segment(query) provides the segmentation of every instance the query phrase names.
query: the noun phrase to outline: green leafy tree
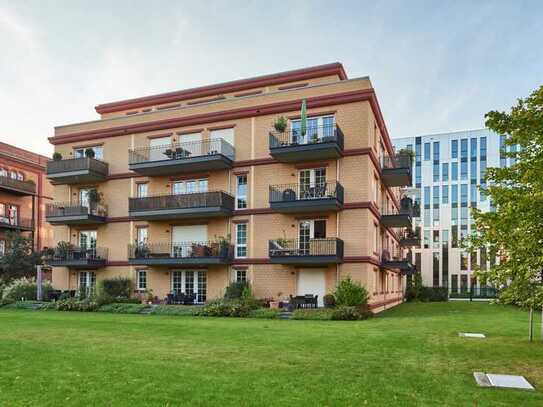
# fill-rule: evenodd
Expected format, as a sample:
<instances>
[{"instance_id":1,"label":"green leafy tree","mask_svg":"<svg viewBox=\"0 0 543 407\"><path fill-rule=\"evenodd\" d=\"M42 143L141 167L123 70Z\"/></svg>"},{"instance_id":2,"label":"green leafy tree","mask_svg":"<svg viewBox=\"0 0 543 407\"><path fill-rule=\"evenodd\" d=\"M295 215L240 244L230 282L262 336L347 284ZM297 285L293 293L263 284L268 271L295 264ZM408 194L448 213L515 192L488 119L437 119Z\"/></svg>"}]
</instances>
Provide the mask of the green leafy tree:
<instances>
[{"instance_id":1,"label":"green leafy tree","mask_svg":"<svg viewBox=\"0 0 543 407\"><path fill-rule=\"evenodd\" d=\"M20 233L16 232L8 232L6 235L6 247L5 254L0 259L0 280L7 281L23 277L30 277L35 275L35 266L41 263L41 255L33 250L33 246L32 239L24 236Z\"/></svg>"},{"instance_id":2,"label":"green leafy tree","mask_svg":"<svg viewBox=\"0 0 543 407\"><path fill-rule=\"evenodd\" d=\"M519 146L502 153L513 159L511 166L500 168L488 168L486 175L486 188L481 188L495 206L495 211L484 213L476 209L472 211L475 223L475 231L465 245L470 250L483 249L493 258L498 255L499 261L493 262L488 270L476 272L482 282L490 282L501 289L500 297L502 301L528 307L534 307L543 303L543 135L543 86L524 99L520 99L510 112L492 111L486 114L486 126L499 134L507 135L506 146Z\"/></svg>"}]
</instances>

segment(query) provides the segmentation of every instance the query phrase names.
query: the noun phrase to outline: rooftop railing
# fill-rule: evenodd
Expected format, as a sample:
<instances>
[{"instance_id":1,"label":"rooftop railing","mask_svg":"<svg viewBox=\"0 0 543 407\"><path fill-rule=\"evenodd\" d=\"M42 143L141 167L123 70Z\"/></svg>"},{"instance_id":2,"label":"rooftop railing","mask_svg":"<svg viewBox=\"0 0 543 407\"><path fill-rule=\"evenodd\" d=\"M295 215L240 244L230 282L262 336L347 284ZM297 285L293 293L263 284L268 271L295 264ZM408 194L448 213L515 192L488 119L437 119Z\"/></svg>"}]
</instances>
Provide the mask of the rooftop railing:
<instances>
[{"instance_id":1,"label":"rooftop railing","mask_svg":"<svg viewBox=\"0 0 543 407\"><path fill-rule=\"evenodd\" d=\"M413 163L413 157L409 154L403 153L399 153L392 156L387 156L383 157L382 165L384 169L388 169L411 168Z\"/></svg>"}]
</instances>

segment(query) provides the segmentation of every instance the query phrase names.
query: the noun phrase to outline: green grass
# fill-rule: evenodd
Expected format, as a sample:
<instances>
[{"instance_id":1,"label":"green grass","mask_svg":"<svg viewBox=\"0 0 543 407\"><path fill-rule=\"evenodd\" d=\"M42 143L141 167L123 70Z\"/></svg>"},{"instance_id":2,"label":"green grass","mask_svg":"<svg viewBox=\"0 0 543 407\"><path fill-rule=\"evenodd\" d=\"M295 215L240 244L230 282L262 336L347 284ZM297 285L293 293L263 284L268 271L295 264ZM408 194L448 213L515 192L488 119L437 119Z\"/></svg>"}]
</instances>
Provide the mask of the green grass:
<instances>
[{"instance_id":1,"label":"green grass","mask_svg":"<svg viewBox=\"0 0 543 407\"><path fill-rule=\"evenodd\" d=\"M368 321L296 321L91 313L50 312L0 309L0 406L175 406L180 405L203 406L276 406L350 405L355 406L543 406L543 342L527 342L527 313L514 308L480 303L444 303L405 304ZM472 371L519 374L525 375L536 388L535 392L475 387ZM459 338L458 331L487 333L487 340Z\"/></svg>"}]
</instances>

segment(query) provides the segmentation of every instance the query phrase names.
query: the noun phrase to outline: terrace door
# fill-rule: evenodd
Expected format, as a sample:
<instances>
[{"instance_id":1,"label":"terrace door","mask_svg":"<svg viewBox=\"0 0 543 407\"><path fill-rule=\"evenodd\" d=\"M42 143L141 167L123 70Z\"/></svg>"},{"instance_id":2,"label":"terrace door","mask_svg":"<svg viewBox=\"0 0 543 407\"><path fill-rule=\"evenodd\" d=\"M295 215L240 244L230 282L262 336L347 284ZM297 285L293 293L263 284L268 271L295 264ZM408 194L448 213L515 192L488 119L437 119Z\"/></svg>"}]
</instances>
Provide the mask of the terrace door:
<instances>
[{"instance_id":1,"label":"terrace door","mask_svg":"<svg viewBox=\"0 0 543 407\"><path fill-rule=\"evenodd\" d=\"M312 254L317 255L320 253L311 253L311 239L320 239L326 237L326 220L304 220L299 222L299 249L300 255L308 255Z\"/></svg>"},{"instance_id":2,"label":"terrace door","mask_svg":"<svg viewBox=\"0 0 543 407\"><path fill-rule=\"evenodd\" d=\"M311 169L301 170L299 173L299 189L298 193L299 199L308 199L323 198L326 193L326 168L315 168Z\"/></svg>"},{"instance_id":3,"label":"terrace door","mask_svg":"<svg viewBox=\"0 0 543 407\"><path fill-rule=\"evenodd\" d=\"M303 296L304 295L318 295L317 301L319 307L323 307L323 297L325 294L325 270L321 269L301 269L298 271L297 286L297 295Z\"/></svg>"},{"instance_id":4,"label":"terrace door","mask_svg":"<svg viewBox=\"0 0 543 407\"><path fill-rule=\"evenodd\" d=\"M169 158L166 154L166 150L171 149L171 140L169 136L166 137L154 138L150 140L150 144L149 145L150 149L149 156L149 161L158 161L165 160Z\"/></svg>"},{"instance_id":5,"label":"terrace door","mask_svg":"<svg viewBox=\"0 0 543 407\"><path fill-rule=\"evenodd\" d=\"M195 303L204 303L207 298L207 271L199 271L185 270L183 271L171 271L171 291L174 293L195 294Z\"/></svg>"},{"instance_id":6,"label":"terrace door","mask_svg":"<svg viewBox=\"0 0 543 407\"><path fill-rule=\"evenodd\" d=\"M202 137L201 133L191 133L189 134L184 134L180 136L179 141L183 150L183 157L189 157L200 156L208 153L206 152L202 152Z\"/></svg>"},{"instance_id":7,"label":"terrace door","mask_svg":"<svg viewBox=\"0 0 543 407\"><path fill-rule=\"evenodd\" d=\"M86 254L88 258L89 257L94 258L96 255L96 246L97 234L96 230L83 231L83 230L79 232L79 241L81 252Z\"/></svg>"},{"instance_id":8,"label":"terrace door","mask_svg":"<svg viewBox=\"0 0 543 407\"><path fill-rule=\"evenodd\" d=\"M193 253L193 248L207 244L207 225L191 225L189 226L173 226L171 238L172 244L172 257L190 257ZM198 253L194 253L196 256Z\"/></svg>"}]
</instances>

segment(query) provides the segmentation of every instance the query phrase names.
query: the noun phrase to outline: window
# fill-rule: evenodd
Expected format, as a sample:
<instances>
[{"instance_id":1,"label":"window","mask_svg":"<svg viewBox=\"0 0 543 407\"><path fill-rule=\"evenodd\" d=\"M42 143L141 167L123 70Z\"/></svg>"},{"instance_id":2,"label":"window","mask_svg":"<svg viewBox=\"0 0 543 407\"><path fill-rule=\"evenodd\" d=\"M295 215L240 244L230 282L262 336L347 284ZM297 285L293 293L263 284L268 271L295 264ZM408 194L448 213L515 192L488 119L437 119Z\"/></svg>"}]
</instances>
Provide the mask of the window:
<instances>
[{"instance_id":1,"label":"window","mask_svg":"<svg viewBox=\"0 0 543 407\"><path fill-rule=\"evenodd\" d=\"M139 291L143 291L147 289L147 272L144 270L137 270L136 272L137 274L136 279L137 285L136 289Z\"/></svg>"},{"instance_id":2,"label":"window","mask_svg":"<svg viewBox=\"0 0 543 407\"><path fill-rule=\"evenodd\" d=\"M424 143L424 161L426 161L430 160L431 143Z\"/></svg>"},{"instance_id":3,"label":"window","mask_svg":"<svg viewBox=\"0 0 543 407\"><path fill-rule=\"evenodd\" d=\"M195 298L194 303L204 303L207 298L207 275L206 271L191 271L175 271L171 272L171 291L175 293L194 294Z\"/></svg>"},{"instance_id":4,"label":"window","mask_svg":"<svg viewBox=\"0 0 543 407\"><path fill-rule=\"evenodd\" d=\"M236 239L235 248L236 258L243 258L247 257L247 223L240 223L236 225Z\"/></svg>"},{"instance_id":5,"label":"window","mask_svg":"<svg viewBox=\"0 0 543 407\"><path fill-rule=\"evenodd\" d=\"M10 178L15 179L17 179L17 172L15 171L10 171Z\"/></svg>"},{"instance_id":6,"label":"window","mask_svg":"<svg viewBox=\"0 0 543 407\"><path fill-rule=\"evenodd\" d=\"M20 172L18 173L17 174L17 179L21 181L24 181L24 174Z\"/></svg>"},{"instance_id":7,"label":"window","mask_svg":"<svg viewBox=\"0 0 543 407\"><path fill-rule=\"evenodd\" d=\"M147 243L148 235L148 228L146 227L139 227L135 230L137 230L137 244L140 245L144 245Z\"/></svg>"},{"instance_id":8,"label":"window","mask_svg":"<svg viewBox=\"0 0 543 407\"><path fill-rule=\"evenodd\" d=\"M236 269L234 270L235 276L235 281L239 283L246 283L247 281L247 270L243 269Z\"/></svg>"},{"instance_id":9,"label":"window","mask_svg":"<svg viewBox=\"0 0 543 407\"><path fill-rule=\"evenodd\" d=\"M236 209L243 209L247 208L247 174L237 175L236 198Z\"/></svg>"},{"instance_id":10,"label":"window","mask_svg":"<svg viewBox=\"0 0 543 407\"><path fill-rule=\"evenodd\" d=\"M443 185L442 188L442 203L444 204L448 204L449 200L449 189L448 185Z\"/></svg>"},{"instance_id":11,"label":"window","mask_svg":"<svg viewBox=\"0 0 543 407\"><path fill-rule=\"evenodd\" d=\"M172 194L178 195L183 194L188 194L202 192L207 192L208 188L208 182L207 177L203 179L197 179L180 181L176 181L172 183Z\"/></svg>"},{"instance_id":12,"label":"window","mask_svg":"<svg viewBox=\"0 0 543 407\"><path fill-rule=\"evenodd\" d=\"M8 173L6 169L2 168L0 168L0 176L5 177L9 176L8 175Z\"/></svg>"},{"instance_id":13,"label":"window","mask_svg":"<svg viewBox=\"0 0 543 407\"><path fill-rule=\"evenodd\" d=\"M506 167L507 163L506 152L506 144L505 146L506 136L504 135L500 135L499 143L500 151L500 167Z\"/></svg>"},{"instance_id":14,"label":"window","mask_svg":"<svg viewBox=\"0 0 543 407\"><path fill-rule=\"evenodd\" d=\"M437 183L440 179L440 144L439 142L434 142L433 145L433 181Z\"/></svg>"},{"instance_id":15,"label":"window","mask_svg":"<svg viewBox=\"0 0 543 407\"><path fill-rule=\"evenodd\" d=\"M458 158L458 140L452 140L451 145L451 158L455 159Z\"/></svg>"},{"instance_id":16,"label":"window","mask_svg":"<svg viewBox=\"0 0 543 407\"><path fill-rule=\"evenodd\" d=\"M467 270L468 268L468 262L467 253L463 252L461 252L460 255L460 262L461 270Z\"/></svg>"},{"instance_id":17,"label":"window","mask_svg":"<svg viewBox=\"0 0 543 407\"><path fill-rule=\"evenodd\" d=\"M74 149L74 157L77 158L81 158L86 157L85 152L89 148L93 150L95 155L94 159L102 160L103 158L103 147L101 146L88 146L90 147L86 147Z\"/></svg>"},{"instance_id":18,"label":"window","mask_svg":"<svg viewBox=\"0 0 543 407\"><path fill-rule=\"evenodd\" d=\"M334 126L335 120L334 116L323 116L321 117L312 117L307 119L306 135L302 134L301 129L301 120L291 120L292 143L303 144L322 142L324 138L334 137Z\"/></svg>"},{"instance_id":19,"label":"window","mask_svg":"<svg viewBox=\"0 0 543 407\"><path fill-rule=\"evenodd\" d=\"M453 181L457 181L458 179L458 164L457 162L453 162L452 164L451 162L451 180Z\"/></svg>"},{"instance_id":20,"label":"window","mask_svg":"<svg viewBox=\"0 0 543 407\"><path fill-rule=\"evenodd\" d=\"M439 272L439 252L434 252L433 255L433 285L434 287L438 287L440 283Z\"/></svg>"},{"instance_id":21,"label":"window","mask_svg":"<svg viewBox=\"0 0 543 407\"><path fill-rule=\"evenodd\" d=\"M449 164L447 163L443 163L442 166L442 181L447 182L449 177Z\"/></svg>"},{"instance_id":22,"label":"window","mask_svg":"<svg viewBox=\"0 0 543 407\"><path fill-rule=\"evenodd\" d=\"M146 183L139 183L136 185L137 189L137 197L140 198L147 197L148 195L148 184Z\"/></svg>"},{"instance_id":23,"label":"window","mask_svg":"<svg viewBox=\"0 0 543 407\"><path fill-rule=\"evenodd\" d=\"M79 281L78 279L79 287L79 292L89 295L95 291L96 283L96 276L95 272L87 271L83 271L79 273Z\"/></svg>"}]
</instances>

